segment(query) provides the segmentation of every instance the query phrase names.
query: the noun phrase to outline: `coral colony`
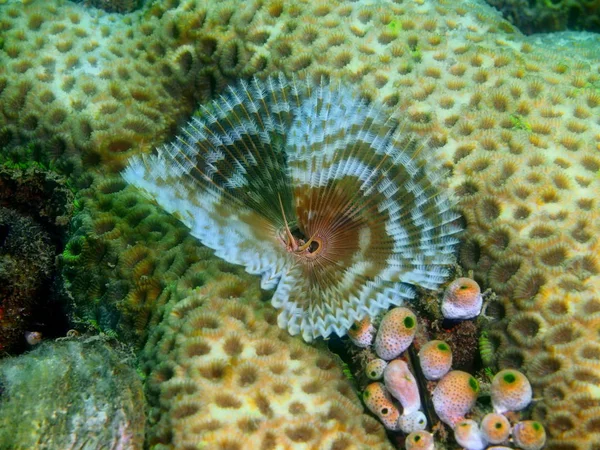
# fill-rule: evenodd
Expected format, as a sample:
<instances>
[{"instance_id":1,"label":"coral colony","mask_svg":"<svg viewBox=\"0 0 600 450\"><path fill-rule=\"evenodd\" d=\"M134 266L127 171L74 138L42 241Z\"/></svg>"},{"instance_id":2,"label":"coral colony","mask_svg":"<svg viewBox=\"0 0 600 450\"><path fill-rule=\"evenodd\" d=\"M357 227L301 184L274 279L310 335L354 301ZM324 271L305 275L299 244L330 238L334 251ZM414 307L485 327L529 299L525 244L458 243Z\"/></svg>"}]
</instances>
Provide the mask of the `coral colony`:
<instances>
[{"instance_id":1,"label":"coral colony","mask_svg":"<svg viewBox=\"0 0 600 450\"><path fill-rule=\"evenodd\" d=\"M279 0L188 0L134 1L0 0L0 158L9 152L31 163L31 150L43 154L75 182L78 208L61 260L71 315L91 328L135 345L145 383L145 398L134 394L135 404L113 415L116 445L227 450L247 448L391 449L421 449L466 447L590 450L599 442L600 274L598 227L600 215L600 64L597 35L573 32L528 38L482 1L414 0L347 1ZM415 211L420 198L399 198L414 170L422 172L418 145L410 140L410 132L428 143L427 153L447 170L443 188L455 198L466 228L458 254L458 265L483 288L459 281L428 306L422 301L438 295L415 287L441 287L446 262L424 261L421 268L438 267L432 280L408 267L424 241L410 233L433 216L392 218L395 200ZM98 422L97 415L60 427L36 414L43 410L34 389L48 389L20 357L0 361L4 398L20 402L0 402L0 443L7 448L34 448L40 441L58 449L79 443ZM233 90L252 94L239 103L230 91L191 122L177 142L160 150L160 155L133 160L131 176L166 196L165 209L192 212L178 215L202 241L225 259L215 257L172 215L166 214L118 175L134 157L172 139L176 126L238 79L266 78L281 73L312 81L313 85L280 86L278 78L260 91L251 84ZM345 332L366 355L360 384L363 402L375 408L369 415L332 355L318 345L310 346L278 327L277 313L264 303L255 278L227 265L232 256L274 288L281 326L308 339ZM360 166L400 170L388 189L359 190L368 179L347 179ZM413 288L420 293L392 320L402 325L374 343L389 304L411 297ZM94 352L72 352L73 359L61 358L60 345L47 341L22 358L34 358L51 345L54 364L88 358L85 366L94 367ZM278 195L264 188L258 197L232 196L248 181L280 183L289 190ZM236 152L248 143L249 165L223 166L235 160L212 149L219 138ZM334 223L348 199L361 197L385 208L344 210L355 222ZM348 243L373 243L373 248L334 248L323 233L336 225ZM0 332L0 346L11 346L30 329L15 321ZM331 124L329 112L350 113L338 135L312 133L318 126ZM338 144L358 134L363 138L347 165L328 158L352 153ZM437 193L437 172L415 177L413 188ZM401 111L406 135L376 105ZM485 373L465 364L465 355L474 358L478 339ZM211 165L225 171L225 178L212 171L213 190L197 170ZM298 183L295 175L312 173L313 165L327 169L319 179ZM64 405L73 404L68 395L52 397L50 418ZM394 259L403 228L408 239L406 259ZM458 325L432 334L432 317ZM297 214L312 209L327 213L324 222ZM388 133L402 162L394 163L392 148L381 148ZM396 387L417 380L421 409L417 409L415 390ZM388 357L383 350L405 347L412 332L415 338L401 354ZM343 256L339 266L315 263L335 254ZM5 326L15 315L2 304L0 319ZM214 160L202 162L195 135ZM102 5L112 11L138 10L115 15L83 5ZM320 85L321 80L343 80L344 87ZM97 401L129 404L102 393ZM135 428L133 445L119 430ZM390 225L378 228L375 220L387 214ZM16 268L40 266L33 251L28 263ZM305 120L313 113L328 117L316 123ZM118 392L141 392L138 377L130 377L139 385ZM155 175L164 160L166 182ZM223 134L217 127L224 125L240 134ZM41 262L56 260L50 248ZM243 118L273 118L265 124ZM41 277L27 278L37 290ZM329 199L329 211L315 199ZM254 104L257 112L239 114ZM468 346L456 336L472 337ZM138 412L149 410L146 424Z\"/></svg>"},{"instance_id":2,"label":"coral colony","mask_svg":"<svg viewBox=\"0 0 600 450\"><path fill-rule=\"evenodd\" d=\"M436 186L442 173L426 167L418 144L375 103L368 103L343 85L299 83L279 77L231 86L223 97L202 109L176 140L158 149L158 154L133 158L123 174L126 180L147 192L167 211L177 215L198 239L226 261L243 265L249 273L262 275L262 288L275 288L271 303L280 310L278 324L308 341L320 336L344 335L356 320L375 315L416 295L411 285L435 289L446 279L461 226L449 200Z\"/></svg>"}]
</instances>

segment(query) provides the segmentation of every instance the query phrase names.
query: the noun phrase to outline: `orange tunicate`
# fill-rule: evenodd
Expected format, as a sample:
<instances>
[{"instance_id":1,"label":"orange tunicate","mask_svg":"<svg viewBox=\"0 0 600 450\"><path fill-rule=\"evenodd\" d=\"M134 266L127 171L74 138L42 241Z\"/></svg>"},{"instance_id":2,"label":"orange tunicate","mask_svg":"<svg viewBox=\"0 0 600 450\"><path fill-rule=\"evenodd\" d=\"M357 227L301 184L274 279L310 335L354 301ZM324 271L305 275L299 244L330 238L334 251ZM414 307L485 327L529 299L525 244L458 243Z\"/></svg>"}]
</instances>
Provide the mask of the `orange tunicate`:
<instances>
[{"instance_id":1,"label":"orange tunicate","mask_svg":"<svg viewBox=\"0 0 600 450\"><path fill-rule=\"evenodd\" d=\"M375 350L378 356L385 360L391 360L397 357L403 352L412 344L417 328L417 322L416 317L412 311L407 308L402 307L398 307L390 310L383 318L380 324L375 340Z\"/></svg>"},{"instance_id":2,"label":"orange tunicate","mask_svg":"<svg viewBox=\"0 0 600 450\"><path fill-rule=\"evenodd\" d=\"M486 448L486 442L476 422L470 419L466 419L459 422L454 429L454 436L457 443L467 450L482 450Z\"/></svg>"},{"instance_id":3,"label":"orange tunicate","mask_svg":"<svg viewBox=\"0 0 600 450\"><path fill-rule=\"evenodd\" d=\"M496 412L501 414L510 411L518 411L523 409L528 406L532 399L532 388L526 376L517 370L511 369L499 371L494 377L491 386L491 394L492 404Z\"/></svg>"},{"instance_id":4,"label":"orange tunicate","mask_svg":"<svg viewBox=\"0 0 600 450\"><path fill-rule=\"evenodd\" d=\"M546 440L546 435L544 427L539 422L531 420L525 420L527 421L522 421L516 424L513 429L513 438L516 444L523 450L540 450L544 447Z\"/></svg>"},{"instance_id":5,"label":"orange tunicate","mask_svg":"<svg viewBox=\"0 0 600 450\"><path fill-rule=\"evenodd\" d=\"M463 420L465 415L472 409L476 402L479 391L479 383L471 374L461 371L454 370L448 373L441 379L432 394L432 400L436 413L441 420L453 428L458 423Z\"/></svg>"},{"instance_id":6,"label":"orange tunicate","mask_svg":"<svg viewBox=\"0 0 600 450\"><path fill-rule=\"evenodd\" d=\"M387 365L387 361L377 358L368 362L365 368L365 372L368 378L372 380L378 380L382 378L385 369Z\"/></svg>"},{"instance_id":7,"label":"orange tunicate","mask_svg":"<svg viewBox=\"0 0 600 450\"><path fill-rule=\"evenodd\" d=\"M489 413L482 419L481 428L482 433L488 442L492 444L498 444L506 441L510 435L511 429L510 423L504 415L495 413Z\"/></svg>"},{"instance_id":8,"label":"orange tunicate","mask_svg":"<svg viewBox=\"0 0 600 450\"><path fill-rule=\"evenodd\" d=\"M452 352L449 346L446 342L439 340L434 340L426 343L421 349L418 354L421 368L424 376L428 380L437 380L444 376L451 369L452 363Z\"/></svg>"},{"instance_id":9,"label":"orange tunicate","mask_svg":"<svg viewBox=\"0 0 600 450\"><path fill-rule=\"evenodd\" d=\"M426 431L418 431L409 434L405 440L405 444L406 450L434 450L434 439L432 434Z\"/></svg>"},{"instance_id":10,"label":"orange tunicate","mask_svg":"<svg viewBox=\"0 0 600 450\"><path fill-rule=\"evenodd\" d=\"M400 414L398 410L394 405L391 397L383 384L378 382L375 382L368 385L363 392L363 400L368 409L379 418L385 427L387 429L395 431L399 430L398 421Z\"/></svg>"},{"instance_id":11,"label":"orange tunicate","mask_svg":"<svg viewBox=\"0 0 600 450\"><path fill-rule=\"evenodd\" d=\"M362 348L365 348L371 345L373 341L375 333L375 329L369 316L365 316L362 320L354 322L349 329L347 333L349 338L353 343L355 345Z\"/></svg>"}]
</instances>

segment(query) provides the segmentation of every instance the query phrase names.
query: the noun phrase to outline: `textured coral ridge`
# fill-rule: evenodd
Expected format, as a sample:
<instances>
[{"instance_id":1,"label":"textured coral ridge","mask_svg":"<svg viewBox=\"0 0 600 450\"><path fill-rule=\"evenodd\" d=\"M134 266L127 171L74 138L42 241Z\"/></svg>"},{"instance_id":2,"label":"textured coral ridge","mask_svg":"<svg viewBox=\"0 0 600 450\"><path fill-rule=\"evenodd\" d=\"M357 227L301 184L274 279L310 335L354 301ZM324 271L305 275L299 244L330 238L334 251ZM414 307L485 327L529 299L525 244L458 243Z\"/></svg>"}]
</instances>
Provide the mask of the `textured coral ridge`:
<instances>
[{"instance_id":1,"label":"textured coral ridge","mask_svg":"<svg viewBox=\"0 0 600 450\"><path fill-rule=\"evenodd\" d=\"M71 12L87 20L87 13L76 6L38 1L24 9L16 0L0 7L4 43L0 55L1 136L51 136L44 130L56 130L47 141L83 150L105 164L105 170L119 170L137 145L164 137L167 128L190 112L192 99L164 86L193 87L197 99L205 99L229 77L271 74L283 70L288 76L305 74L317 81L328 74L359 85L362 92L406 113L412 129L428 137L451 171L449 182L467 219L467 241L460 256L463 264L473 270L483 289L491 286L501 297L493 310L502 318L500 330L489 334L502 367L522 367L534 387L536 418L542 420L549 433L547 448L587 449L598 439L597 409L600 405L596 386L600 384L598 331L600 322L598 251L598 220L600 124L599 61L581 58L576 46L569 54L533 45L495 12L479 3L419 1L369 3L324 1L286 2L277 0L262 2L158 2L110 27L89 28L95 33L108 28L109 38L77 39L78 25L72 23ZM95 41L112 63L102 66L107 78L83 74L74 81L91 80L98 91L68 90L70 77L56 71L66 67L70 55L57 49L57 36L72 38L77 47ZM156 122L146 134L132 123L139 123L138 111L153 111ZM48 34L35 30L37 19L28 23L40 8ZM54 55L57 65L44 66L42 48ZM69 111L65 122L52 113L56 105ZM82 135L75 126L72 138L65 132L88 118ZM130 48L131 56L115 57L113 51ZM124 68L134 76L140 67L145 75L120 78ZM126 91L130 92L124 101L112 96ZM144 23L133 19L145 13ZM26 50L29 58L17 57ZM128 45L136 41L140 49Z\"/></svg>"},{"instance_id":2,"label":"textured coral ridge","mask_svg":"<svg viewBox=\"0 0 600 450\"><path fill-rule=\"evenodd\" d=\"M6 145L34 140L58 158L67 159L82 152L88 164L102 163L107 170L120 170L131 151L147 148L151 141L163 138L175 119L192 105L193 97L188 93L191 86L191 71L197 64L195 51L185 46L169 49L169 32L150 17L142 19L140 12L125 16L113 14L64 1L30 1L25 8L20 0L10 0L0 8L0 142Z\"/></svg>"},{"instance_id":3,"label":"textured coral ridge","mask_svg":"<svg viewBox=\"0 0 600 450\"><path fill-rule=\"evenodd\" d=\"M66 290L73 299L70 311L72 320L117 336L123 341L136 347L142 347L157 320L151 314L167 301L170 292L164 288L171 283L177 282L180 289L192 288L203 284L204 280L213 276L211 268L216 266L214 261L209 260L211 253L209 249L201 247L196 239L188 234L184 226L172 216L165 214L155 205L149 204L136 189L129 185L119 176L110 177L90 176L81 181L77 199L83 208L72 222L72 235L62 255L62 274Z\"/></svg>"},{"instance_id":4,"label":"textured coral ridge","mask_svg":"<svg viewBox=\"0 0 600 450\"><path fill-rule=\"evenodd\" d=\"M461 229L449 198L437 188L441 172L424 168L424 161L416 157L420 149L376 103L370 105L346 87L290 82L281 77L232 86L220 100L203 107L175 141L160 148L156 156L133 158L123 174L127 181L141 188L189 227L192 234L228 262L244 265L249 273L262 275L261 286L266 289L276 288L271 303L280 310L278 324L308 341L334 332L343 337L354 321L377 314L415 295L409 284L435 290L445 279Z\"/></svg>"},{"instance_id":5,"label":"textured coral ridge","mask_svg":"<svg viewBox=\"0 0 600 450\"><path fill-rule=\"evenodd\" d=\"M176 298L166 306L163 322L155 329L142 355L142 366L147 376L147 391L153 407L150 412L150 429L146 445L183 450L206 448L213 450L270 449L318 449L327 450L392 449L381 426L374 418L365 414L351 384L341 373L339 364L327 353L310 347L277 326L275 311L257 301L258 284L223 272L209 283L181 301Z\"/></svg>"}]
</instances>

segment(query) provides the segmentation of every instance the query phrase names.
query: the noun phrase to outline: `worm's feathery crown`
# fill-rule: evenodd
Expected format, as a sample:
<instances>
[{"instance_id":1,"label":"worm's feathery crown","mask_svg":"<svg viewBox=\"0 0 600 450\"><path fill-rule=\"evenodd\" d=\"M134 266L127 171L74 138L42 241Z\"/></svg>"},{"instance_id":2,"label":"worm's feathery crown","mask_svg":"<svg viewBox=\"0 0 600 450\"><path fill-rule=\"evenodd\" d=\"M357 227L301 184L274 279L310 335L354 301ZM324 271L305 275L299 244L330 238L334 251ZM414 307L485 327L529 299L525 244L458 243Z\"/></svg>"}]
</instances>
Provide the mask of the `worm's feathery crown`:
<instances>
[{"instance_id":1,"label":"worm's feathery crown","mask_svg":"<svg viewBox=\"0 0 600 450\"><path fill-rule=\"evenodd\" d=\"M397 120L384 113L379 104L366 102L344 86L303 84L280 77L240 83L208 106L203 106L174 141L159 148L156 154L133 158L124 172L125 179L143 190L169 212L177 215L198 239L226 261L244 266L249 273L261 275L261 287L275 290L271 303L280 310L279 325L308 340L333 333L344 335L355 320L374 315L415 295L411 285L435 289L445 280L459 233L458 216L448 198L436 186L442 175L440 171L425 170L418 143L401 130Z\"/></svg>"}]
</instances>

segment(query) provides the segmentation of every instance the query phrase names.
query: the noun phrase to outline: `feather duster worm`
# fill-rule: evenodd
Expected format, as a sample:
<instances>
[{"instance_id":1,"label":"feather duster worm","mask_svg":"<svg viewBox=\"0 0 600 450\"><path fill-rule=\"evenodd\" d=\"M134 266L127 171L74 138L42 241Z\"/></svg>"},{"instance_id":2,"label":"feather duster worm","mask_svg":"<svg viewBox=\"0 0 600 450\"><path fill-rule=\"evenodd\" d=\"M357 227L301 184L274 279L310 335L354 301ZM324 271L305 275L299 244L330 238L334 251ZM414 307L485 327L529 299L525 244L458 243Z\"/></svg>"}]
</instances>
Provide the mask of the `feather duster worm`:
<instances>
[{"instance_id":1,"label":"feather duster worm","mask_svg":"<svg viewBox=\"0 0 600 450\"><path fill-rule=\"evenodd\" d=\"M177 215L199 240L227 262L243 265L249 273L262 275L261 288L275 290L271 303L280 310L278 324L308 341L320 336L344 335L355 321L377 314L414 296L412 285L435 289L445 280L460 229L457 217L447 196L435 187L442 173L426 170L417 155L422 147L402 131L398 121L384 113L380 105L363 100L345 86L300 84L281 77L238 84L208 106L203 106L175 140L158 149L156 154L133 158L124 172L125 179L145 191L167 211Z\"/></svg>"}]
</instances>

